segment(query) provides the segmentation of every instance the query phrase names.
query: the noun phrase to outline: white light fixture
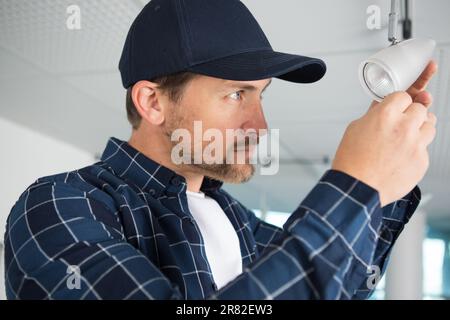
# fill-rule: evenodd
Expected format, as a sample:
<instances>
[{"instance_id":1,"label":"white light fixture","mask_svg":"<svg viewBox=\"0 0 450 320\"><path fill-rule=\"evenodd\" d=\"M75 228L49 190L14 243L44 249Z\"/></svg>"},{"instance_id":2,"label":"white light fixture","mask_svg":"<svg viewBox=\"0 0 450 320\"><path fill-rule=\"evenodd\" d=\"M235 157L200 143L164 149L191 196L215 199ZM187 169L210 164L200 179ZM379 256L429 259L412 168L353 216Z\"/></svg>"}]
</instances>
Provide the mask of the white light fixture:
<instances>
[{"instance_id":1,"label":"white light fixture","mask_svg":"<svg viewBox=\"0 0 450 320\"><path fill-rule=\"evenodd\" d=\"M367 93L375 100L380 101L390 94L396 91L406 91L415 81L420 75L431 59L436 45L435 41L431 39L411 39L400 42L397 42L396 34L396 26L398 22L397 5L397 1L392 0L392 11L389 17L389 40L392 41L392 45L377 53L361 63L359 70L359 76L361 84Z\"/></svg>"}]
</instances>

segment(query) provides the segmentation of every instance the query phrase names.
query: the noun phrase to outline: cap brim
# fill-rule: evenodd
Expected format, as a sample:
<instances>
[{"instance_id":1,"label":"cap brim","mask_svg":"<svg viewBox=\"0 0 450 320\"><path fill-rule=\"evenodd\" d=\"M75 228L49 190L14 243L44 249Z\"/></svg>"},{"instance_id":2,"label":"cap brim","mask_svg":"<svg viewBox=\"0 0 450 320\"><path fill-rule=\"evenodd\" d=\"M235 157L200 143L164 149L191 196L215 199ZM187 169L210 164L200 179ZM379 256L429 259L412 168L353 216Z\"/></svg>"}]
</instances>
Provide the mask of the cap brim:
<instances>
[{"instance_id":1,"label":"cap brim","mask_svg":"<svg viewBox=\"0 0 450 320\"><path fill-rule=\"evenodd\" d=\"M272 51L259 51L255 52L251 52L234 55L195 65L190 67L187 71L219 78L223 79L241 81L249 81L265 79L273 77L292 82L299 83L312 83L321 79L326 74L326 65L322 60L305 56L296 55Z\"/></svg>"}]
</instances>

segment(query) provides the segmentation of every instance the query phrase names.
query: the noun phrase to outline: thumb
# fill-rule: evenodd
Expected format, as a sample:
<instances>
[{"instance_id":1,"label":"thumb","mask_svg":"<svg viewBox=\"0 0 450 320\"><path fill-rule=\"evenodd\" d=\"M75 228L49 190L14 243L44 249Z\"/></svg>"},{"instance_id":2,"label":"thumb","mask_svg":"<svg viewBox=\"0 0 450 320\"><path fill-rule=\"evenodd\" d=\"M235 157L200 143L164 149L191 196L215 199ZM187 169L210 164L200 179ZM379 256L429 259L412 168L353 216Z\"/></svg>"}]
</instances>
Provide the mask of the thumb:
<instances>
[{"instance_id":1,"label":"thumb","mask_svg":"<svg viewBox=\"0 0 450 320\"><path fill-rule=\"evenodd\" d=\"M369 111L370 110L376 107L380 102L379 102L375 100L374 99L369 107Z\"/></svg>"}]
</instances>

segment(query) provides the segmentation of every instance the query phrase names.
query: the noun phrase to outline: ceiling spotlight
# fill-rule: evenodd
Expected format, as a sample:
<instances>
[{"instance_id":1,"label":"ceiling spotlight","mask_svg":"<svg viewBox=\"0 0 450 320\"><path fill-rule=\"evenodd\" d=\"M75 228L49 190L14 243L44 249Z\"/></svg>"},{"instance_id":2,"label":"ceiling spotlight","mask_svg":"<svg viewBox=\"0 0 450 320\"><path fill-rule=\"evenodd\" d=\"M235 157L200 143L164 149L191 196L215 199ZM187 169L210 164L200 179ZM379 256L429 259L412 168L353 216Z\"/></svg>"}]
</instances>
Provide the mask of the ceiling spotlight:
<instances>
[{"instance_id":1,"label":"ceiling spotlight","mask_svg":"<svg viewBox=\"0 0 450 320\"><path fill-rule=\"evenodd\" d=\"M375 100L380 101L390 94L397 91L406 91L415 81L420 75L431 59L436 45L435 41L431 39L411 39L400 42L398 42L395 34L398 21L397 6L397 1L392 0L392 11L389 17L389 39L392 43L391 46L380 51L369 58L360 65L359 72L359 76L361 84L367 93Z\"/></svg>"}]
</instances>

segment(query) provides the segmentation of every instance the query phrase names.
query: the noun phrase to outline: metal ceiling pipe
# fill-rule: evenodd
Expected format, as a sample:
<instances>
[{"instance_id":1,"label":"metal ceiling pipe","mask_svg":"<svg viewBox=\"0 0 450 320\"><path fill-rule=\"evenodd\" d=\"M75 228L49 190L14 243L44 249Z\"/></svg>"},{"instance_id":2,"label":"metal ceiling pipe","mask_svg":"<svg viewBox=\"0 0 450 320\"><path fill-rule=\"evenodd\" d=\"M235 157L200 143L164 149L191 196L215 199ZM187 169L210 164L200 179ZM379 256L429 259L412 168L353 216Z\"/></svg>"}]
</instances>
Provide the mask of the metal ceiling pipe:
<instances>
[{"instance_id":1,"label":"metal ceiling pipe","mask_svg":"<svg viewBox=\"0 0 450 320\"><path fill-rule=\"evenodd\" d=\"M404 0L404 18L402 22L403 38L405 40L412 38L412 29L411 10L411 0Z\"/></svg>"},{"instance_id":2,"label":"metal ceiling pipe","mask_svg":"<svg viewBox=\"0 0 450 320\"><path fill-rule=\"evenodd\" d=\"M400 1L398 0L391 0L391 10L389 14L388 38L388 39L392 44L396 44L398 42L397 33L399 17L399 5Z\"/></svg>"}]
</instances>

